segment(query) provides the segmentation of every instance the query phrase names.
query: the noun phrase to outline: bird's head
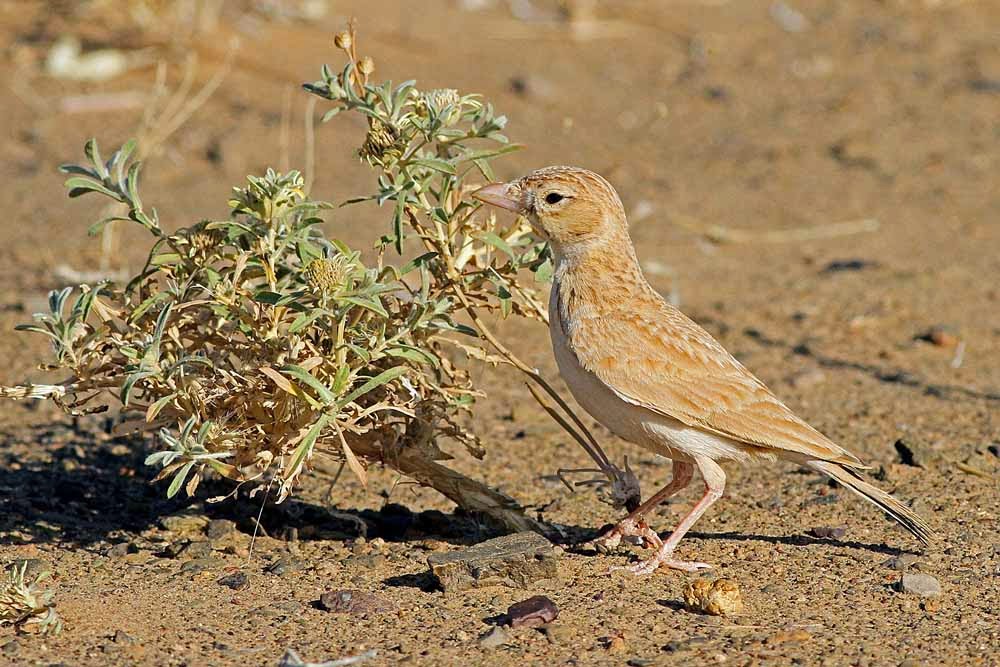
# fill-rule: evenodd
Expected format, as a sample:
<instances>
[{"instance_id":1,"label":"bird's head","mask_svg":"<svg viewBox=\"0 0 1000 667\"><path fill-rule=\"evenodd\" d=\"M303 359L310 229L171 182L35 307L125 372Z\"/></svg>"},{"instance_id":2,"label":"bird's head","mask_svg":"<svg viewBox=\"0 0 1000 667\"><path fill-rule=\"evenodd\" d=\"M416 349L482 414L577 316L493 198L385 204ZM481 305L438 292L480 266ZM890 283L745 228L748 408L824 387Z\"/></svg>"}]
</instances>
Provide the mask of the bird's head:
<instances>
[{"instance_id":1,"label":"bird's head","mask_svg":"<svg viewBox=\"0 0 1000 667\"><path fill-rule=\"evenodd\" d=\"M560 248L568 250L577 244L619 238L624 232L627 236L624 209L616 192L604 178L593 172L580 168L560 166L553 166L534 171L521 178L508 183L491 184L474 192L473 197L486 203L526 216L537 232Z\"/></svg>"}]
</instances>

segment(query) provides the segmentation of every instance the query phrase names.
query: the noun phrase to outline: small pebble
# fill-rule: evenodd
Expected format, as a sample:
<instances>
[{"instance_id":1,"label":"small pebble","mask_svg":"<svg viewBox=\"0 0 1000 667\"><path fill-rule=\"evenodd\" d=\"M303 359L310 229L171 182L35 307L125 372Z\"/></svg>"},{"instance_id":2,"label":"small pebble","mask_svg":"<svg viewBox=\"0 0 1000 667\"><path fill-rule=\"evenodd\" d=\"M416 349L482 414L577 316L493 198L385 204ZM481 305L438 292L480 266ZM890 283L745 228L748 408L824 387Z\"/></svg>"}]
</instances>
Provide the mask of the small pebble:
<instances>
[{"instance_id":1,"label":"small pebble","mask_svg":"<svg viewBox=\"0 0 1000 667\"><path fill-rule=\"evenodd\" d=\"M495 648L511 643L512 638L509 632L503 626L495 626L478 638L478 646L488 649Z\"/></svg>"},{"instance_id":2,"label":"small pebble","mask_svg":"<svg viewBox=\"0 0 1000 667\"><path fill-rule=\"evenodd\" d=\"M244 590L249 588L250 583L249 576L245 573L241 571L236 571L217 580L217 584L236 590Z\"/></svg>"},{"instance_id":3,"label":"small pebble","mask_svg":"<svg viewBox=\"0 0 1000 667\"><path fill-rule=\"evenodd\" d=\"M344 567L352 567L366 569L376 569L385 565L387 560L385 555L378 553L371 553L373 554L357 555L350 556L343 560Z\"/></svg>"},{"instance_id":4,"label":"small pebble","mask_svg":"<svg viewBox=\"0 0 1000 667\"><path fill-rule=\"evenodd\" d=\"M180 568L180 572L193 574L204 571L221 568L226 563L221 559L213 557L206 557L204 558L197 558L184 562Z\"/></svg>"},{"instance_id":5,"label":"small pebble","mask_svg":"<svg viewBox=\"0 0 1000 667\"><path fill-rule=\"evenodd\" d=\"M885 561L884 565L892 569L900 571L906 570L912 566L920 562L920 557L915 554L900 554Z\"/></svg>"},{"instance_id":6,"label":"small pebble","mask_svg":"<svg viewBox=\"0 0 1000 667\"><path fill-rule=\"evenodd\" d=\"M107 550L106 555L113 558L120 558L125 556L129 553L135 551L128 542L122 542L124 543L115 544Z\"/></svg>"},{"instance_id":7,"label":"small pebble","mask_svg":"<svg viewBox=\"0 0 1000 667\"><path fill-rule=\"evenodd\" d=\"M914 441L899 439L894 444L897 453L902 464L926 469L937 457L935 453L927 446Z\"/></svg>"},{"instance_id":8,"label":"small pebble","mask_svg":"<svg viewBox=\"0 0 1000 667\"><path fill-rule=\"evenodd\" d=\"M266 573L281 576L290 573L306 569L306 563L302 561L290 558L280 558L264 568Z\"/></svg>"},{"instance_id":9,"label":"small pebble","mask_svg":"<svg viewBox=\"0 0 1000 667\"><path fill-rule=\"evenodd\" d=\"M17 639L12 639L5 643L0 648L0 653L10 656L14 655L18 652L20 647L19 643Z\"/></svg>"},{"instance_id":10,"label":"small pebble","mask_svg":"<svg viewBox=\"0 0 1000 667\"><path fill-rule=\"evenodd\" d=\"M203 558L211 556L213 551L213 547L211 543L206 541L201 541L197 542L191 542L185 547L181 553L184 557L195 558Z\"/></svg>"},{"instance_id":11,"label":"small pebble","mask_svg":"<svg viewBox=\"0 0 1000 667\"><path fill-rule=\"evenodd\" d=\"M624 634L620 633L608 638L606 645L606 651L616 653L623 651L625 649L626 645Z\"/></svg>"},{"instance_id":12,"label":"small pebble","mask_svg":"<svg viewBox=\"0 0 1000 667\"><path fill-rule=\"evenodd\" d=\"M789 643L803 642L812 639L812 634L801 628L795 628L777 632L767 638L766 643L770 645L775 645Z\"/></svg>"},{"instance_id":13,"label":"small pebble","mask_svg":"<svg viewBox=\"0 0 1000 667\"><path fill-rule=\"evenodd\" d=\"M899 590L903 592L917 595L923 597L935 597L941 595L941 586L937 579L929 575L920 573L904 573L899 583Z\"/></svg>"},{"instance_id":14,"label":"small pebble","mask_svg":"<svg viewBox=\"0 0 1000 667\"><path fill-rule=\"evenodd\" d=\"M395 606L388 600L375 594L358 590L340 589L322 593L318 603L319 608L332 613L362 614L392 611Z\"/></svg>"},{"instance_id":15,"label":"small pebble","mask_svg":"<svg viewBox=\"0 0 1000 667\"><path fill-rule=\"evenodd\" d=\"M539 627L550 644L556 645L563 644L567 644L571 637L571 633L569 628L560 624L550 623Z\"/></svg>"},{"instance_id":16,"label":"small pebble","mask_svg":"<svg viewBox=\"0 0 1000 667\"><path fill-rule=\"evenodd\" d=\"M185 539L183 540L178 540L170 543L160 552L163 557L170 558L177 558L186 548L191 541Z\"/></svg>"},{"instance_id":17,"label":"small pebble","mask_svg":"<svg viewBox=\"0 0 1000 667\"><path fill-rule=\"evenodd\" d=\"M844 526L831 527L825 526L819 526L811 528L810 534L815 537L823 539L841 539L847 534L847 528Z\"/></svg>"},{"instance_id":18,"label":"small pebble","mask_svg":"<svg viewBox=\"0 0 1000 667\"><path fill-rule=\"evenodd\" d=\"M917 340L921 340L929 342L938 347L956 347L960 341L959 337L951 328L944 325L939 325L933 327L916 337Z\"/></svg>"},{"instance_id":19,"label":"small pebble","mask_svg":"<svg viewBox=\"0 0 1000 667\"><path fill-rule=\"evenodd\" d=\"M134 644L137 640L133 637L122 630L117 630L115 634L112 639L116 644Z\"/></svg>"},{"instance_id":20,"label":"small pebble","mask_svg":"<svg viewBox=\"0 0 1000 667\"><path fill-rule=\"evenodd\" d=\"M236 531L236 525L234 521L223 519L218 519L209 521L206 533L207 537L211 540L216 540L227 536Z\"/></svg>"},{"instance_id":21,"label":"small pebble","mask_svg":"<svg viewBox=\"0 0 1000 667\"><path fill-rule=\"evenodd\" d=\"M166 530L177 533L202 533L208 525L209 521L207 517L202 515L184 514L172 515L162 518L160 523Z\"/></svg>"}]
</instances>

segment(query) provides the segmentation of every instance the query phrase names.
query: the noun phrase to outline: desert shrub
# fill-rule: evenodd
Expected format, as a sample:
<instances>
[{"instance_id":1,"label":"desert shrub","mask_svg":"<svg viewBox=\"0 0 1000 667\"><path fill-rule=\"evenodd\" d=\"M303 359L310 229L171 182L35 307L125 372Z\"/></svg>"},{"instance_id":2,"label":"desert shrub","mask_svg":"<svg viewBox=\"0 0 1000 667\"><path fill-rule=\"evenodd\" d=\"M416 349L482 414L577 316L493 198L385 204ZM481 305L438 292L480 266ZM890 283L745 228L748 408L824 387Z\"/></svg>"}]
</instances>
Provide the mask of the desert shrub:
<instances>
[{"instance_id":1,"label":"desert shrub","mask_svg":"<svg viewBox=\"0 0 1000 667\"><path fill-rule=\"evenodd\" d=\"M40 634L59 634L63 627L63 621L54 608L54 593L41 589L40 584L49 576L49 572L43 571L28 577L28 562L23 560L10 565L5 572L6 581L0 581L0 626L11 625L21 632L34 632Z\"/></svg>"},{"instance_id":2,"label":"desert shrub","mask_svg":"<svg viewBox=\"0 0 1000 667\"><path fill-rule=\"evenodd\" d=\"M142 270L123 286L106 282L51 292L48 311L21 328L50 338L55 362L44 368L70 372L62 383L0 388L0 397L52 399L74 414L107 409L109 397L119 405L135 431L158 431L160 448L148 457L171 497L183 488L191 495L210 471L239 484L276 484L278 500L285 498L319 451L341 460L364 481L366 464L380 461L435 487L467 508L482 510L510 526L527 527L512 500L435 463L449 457L438 444L450 438L482 458L483 446L461 419L478 393L466 371L470 360L513 363L556 396L540 377L501 345L483 323L480 311L542 319L546 317L525 274L544 280L551 267L546 246L533 242L523 219L502 225L468 196L474 180L494 180L489 162L515 149L502 133L506 120L478 96L446 90L421 91L414 82L371 84L372 59L357 57L353 29L335 38L349 62L337 73L324 66L321 80L304 87L333 103L324 120L349 111L366 116L369 128L356 153L375 173L373 193L346 203L373 200L391 211L388 228L376 245L375 259L367 266L357 250L323 234L319 225L334 206L311 198L298 171L252 176L232 193L230 219L204 220L170 233L161 227L156 210L145 205L139 194L140 163L133 160L134 142L103 158L93 140L85 146L86 164L64 166L70 197L96 193L119 203L122 212L91 225L91 234L108 224L138 224L150 233L151 248Z\"/></svg>"}]
</instances>

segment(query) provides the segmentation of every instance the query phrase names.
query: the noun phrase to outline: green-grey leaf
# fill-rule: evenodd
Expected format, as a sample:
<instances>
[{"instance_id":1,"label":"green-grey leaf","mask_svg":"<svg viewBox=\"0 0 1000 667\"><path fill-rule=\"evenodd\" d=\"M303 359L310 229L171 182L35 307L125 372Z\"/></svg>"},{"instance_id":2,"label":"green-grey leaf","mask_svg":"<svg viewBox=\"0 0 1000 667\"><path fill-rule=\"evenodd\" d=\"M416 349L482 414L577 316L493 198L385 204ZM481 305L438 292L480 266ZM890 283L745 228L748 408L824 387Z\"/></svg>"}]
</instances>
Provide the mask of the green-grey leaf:
<instances>
[{"instance_id":1,"label":"green-grey leaf","mask_svg":"<svg viewBox=\"0 0 1000 667\"><path fill-rule=\"evenodd\" d=\"M335 394L324 384L302 367L295 365L286 365L280 370L284 373L306 384L316 392L322 402L328 404L333 403L336 399Z\"/></svg>"},{"instance_id":2,"label":"green-grey leaf","mask_svg":"<svg viewBox=\"0 0 1000 667\"><path fill-rule=\"evenodd\" d=\"M167 498L173 498L178 493L186 478L196 462L195 461L191 461L183 466L174 476L167 490Z\"/></svg>"},{"instance_id":3,"label":"green-grey leaf","mask_svg":"<svg viewBox=\"0 0 1000 667\"><path fill-rule=\"evenodd\" d=\"M370 379L352 391L337 402L338 409L352 402L361 396L368 393L376 388L397 378L407 372L408 368L405 366L398 366L389 369Z\"/></svg>"}]
</instances>

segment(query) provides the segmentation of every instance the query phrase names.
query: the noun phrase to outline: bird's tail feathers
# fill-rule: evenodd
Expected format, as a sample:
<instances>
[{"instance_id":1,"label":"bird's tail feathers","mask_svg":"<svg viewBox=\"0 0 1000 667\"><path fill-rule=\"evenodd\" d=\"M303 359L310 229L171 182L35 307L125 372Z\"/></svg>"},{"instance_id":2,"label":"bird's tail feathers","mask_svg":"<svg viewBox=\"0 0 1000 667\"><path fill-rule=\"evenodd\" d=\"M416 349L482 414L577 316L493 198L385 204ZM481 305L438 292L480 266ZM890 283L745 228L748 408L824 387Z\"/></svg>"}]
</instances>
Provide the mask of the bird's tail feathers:
<instances>
[{"instance_id":1,"label":"bird's tail feathers","mask_svg":"<svg viewBox=\"0 0 1000 667\"><path fill-rule=\"evenodd\" d=\"M839 464L827 461L813 460L806 463L810 468L827 476L879 508L923 543L928 545L932 532L926 521L908 507L886 492L863 480L858 473Z\"/></svg>"}]
</instances>

